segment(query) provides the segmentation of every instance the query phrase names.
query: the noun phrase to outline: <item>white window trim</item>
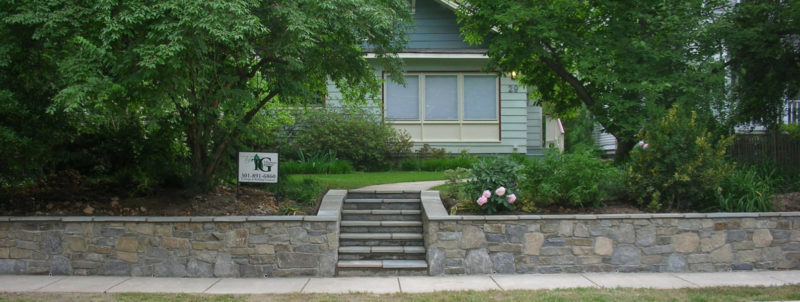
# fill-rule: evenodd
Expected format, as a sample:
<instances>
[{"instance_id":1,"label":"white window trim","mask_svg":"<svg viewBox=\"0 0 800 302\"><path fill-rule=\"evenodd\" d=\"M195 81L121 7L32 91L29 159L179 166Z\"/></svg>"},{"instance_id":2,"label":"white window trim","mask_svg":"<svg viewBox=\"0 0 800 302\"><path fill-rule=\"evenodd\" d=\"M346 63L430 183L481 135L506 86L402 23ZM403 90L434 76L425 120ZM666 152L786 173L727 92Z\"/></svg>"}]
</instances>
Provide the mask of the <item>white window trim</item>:
<instances>
[{"instance_id":1,"label":"white window trim","mask_svg":"<svg viewBox=\"0 0 800 302\"><path fill-rule=\"evenodd\" d=\"M501 86L501 76L495 73L490 73L467 71L448 71L444 72L420 71L407 71L403 75L413 75L418 76L419 85L418 94L418 112L419 120L391 120L386 115L386 105L387 99L385 82L382 88L382 93L383 103L382 108L384 121L388 124L393 125L417 125L421 126L421 140L415 140L415 142L497 142L503 140L500 134L501 130L501 120L500 116L501 108L500 90ZM457 76L457 100L458 120L426 120L425 113L425 89L426 83L425 79L427 75L453 75ZM464 76L492 76L496 77L495 86L495 120L465 120L463 111L464 107ZM459 137L454 139L425 139L425 135L426 129L425 125L459 125ZM464 139L464 125L483 125L496 126L498 130L496 138L488 139ZM383 75L384 81L388 81L389 73Z\"/></svg>"}]
</instances>

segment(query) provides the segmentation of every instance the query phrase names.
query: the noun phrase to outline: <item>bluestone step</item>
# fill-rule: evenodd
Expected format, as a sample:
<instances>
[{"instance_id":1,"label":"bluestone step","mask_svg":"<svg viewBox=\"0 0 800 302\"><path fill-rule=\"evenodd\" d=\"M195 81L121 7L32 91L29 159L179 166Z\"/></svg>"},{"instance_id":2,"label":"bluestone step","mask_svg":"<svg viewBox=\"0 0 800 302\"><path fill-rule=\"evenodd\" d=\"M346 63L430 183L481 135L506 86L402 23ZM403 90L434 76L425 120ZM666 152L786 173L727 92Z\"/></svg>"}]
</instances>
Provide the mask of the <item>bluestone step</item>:
<instances>
[{"instance_id":1,"label":"bluestone step","mask_svg":"<svg viewBox=\"0 0 800 302\"><path fill-rule=\"evenodd\" d=\"M337 267L342 268L374 268L397 269L427 269L427 262L424 260L346 260L337 262Z\"/></svg>"},{"instance_id":2,"label":"bluestone step","mask_svg":"<svg viewBox=\"0 0 800 302\"><path fill-rule=\"evenodd\" d=\"M423 234L419 233L340 233L340 239L367 240L419 240L423 239Z\"/></svg>"}]
</instances>

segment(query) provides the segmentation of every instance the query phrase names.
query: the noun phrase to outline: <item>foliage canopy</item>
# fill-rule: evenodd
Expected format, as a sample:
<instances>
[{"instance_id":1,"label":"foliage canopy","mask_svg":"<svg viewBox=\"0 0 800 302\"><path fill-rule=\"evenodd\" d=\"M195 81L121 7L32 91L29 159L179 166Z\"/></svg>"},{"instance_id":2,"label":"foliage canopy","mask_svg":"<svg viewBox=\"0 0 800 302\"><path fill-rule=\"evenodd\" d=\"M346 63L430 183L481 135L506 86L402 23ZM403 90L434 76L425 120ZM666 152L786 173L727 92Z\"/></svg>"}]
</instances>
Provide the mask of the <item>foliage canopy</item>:
<instances>
[{"instance_id":1,"label":"foliage canopy","mask_svg":"<svg viewBox=\"0 0 800 302\"><path fill-rule=\"evenodd\" d=\"M492 67L508 72L517 71L521 82L533 88L537 101L550 104L556 112L566 112L585 104L603 127L619 139L618 154L625 155L635 142L635 137L646 121L655 119L673 104L682 104L708 114L724 93L725 80L723 72L716 72L722 65L719 41L709 40L709 23L717 17L715 10L724 6L725 1L709 0L627 1L514 1L470 0L461 6L459 13L462 29L468 41L487 45Z\"/></svg>"},{"instance_id":2,"label":"foliage canopy","mask_svg":"<svg viewBox=\"0 0 800 302\"><path fill-rule=\"evenodd\" d=\"M401 62L394 54L404 46L405 21L410 18L405 0L172 0L66 1L62 0L22 1L2 0L0 4L0 67L3 78L0 96L8 106L19 106L3 113L3 120L12 120L12 126L3 128L0 135L4 141L40 140L20 126L20 119L58 119L47 124L53 129L75 130L82 135L132 130L138 146L156 144L159 153L172 153L171 158L181 161L188 156L190 185L202 188L211 185L221 164L243 140L254 139L250 134L267 132L292 120L271 110L278 98L285 103L315 97L324 92L328 79L346 91L369 92L362 87L375 87L378 81L362 52L362 46L368 44L376 55L375 63L388 70L398 70ZM35 106L28 107L26 101L36 101ZM38 111L26 115L31 107ZM47 108L48 116L38 108Z\"/></svg>"}]
</instances>

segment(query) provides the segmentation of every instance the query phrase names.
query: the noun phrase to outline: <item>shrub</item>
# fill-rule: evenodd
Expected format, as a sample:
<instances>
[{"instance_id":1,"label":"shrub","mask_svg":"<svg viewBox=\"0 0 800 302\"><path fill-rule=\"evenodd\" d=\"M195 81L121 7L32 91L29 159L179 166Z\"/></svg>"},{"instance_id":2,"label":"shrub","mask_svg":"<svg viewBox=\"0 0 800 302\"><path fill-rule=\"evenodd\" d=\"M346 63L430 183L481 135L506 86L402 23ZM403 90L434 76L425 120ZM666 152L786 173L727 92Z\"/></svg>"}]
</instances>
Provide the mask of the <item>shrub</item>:
<instances>
[{"instance_id":1,"label":"shrub","mask_svg":"<svg viewBox=\"0 0 800 302\"><path fill-rule=\"evenodd\" d=\"M745 167L737 169L728 177L722 182L720 188L716 191L717 203L716 210L728 212L766 212L771 211L772 207L770 198L773 191L773 183L772 176L775 173L762 174L753 167Z\"/></svg>"},{"instance_id":2,"label":"shrub","mask_svg":"<svg viewBox=\"0 0 800 302\"><path fill-rule=\"evenodd\" d=\"M433 148L428 144L424 144L421 148L415 151L415 155L419 158L447 158L448 156L444 148Z\"/></svg>"},{"instance_id":3,"label":"shrub","mask_svg":"<svg viewBox=\"0 0 800 302\"><path fill-rule=\"evenodd\" d=\"M526 181L523 186L525 194L536 204L557 204L565 206L582 207L589 205L596 207L602 206L606 200L613 196L611 189L620 179L620 172L608 162L601 160L590 149L580 149L570 154L561 154L556 150L547 150L543 159L530 163L525 171Z\"/></svg>"},{"instance_id":4,"label":"shrub","mask_svg":"<svg viewBox=\"0 0 800 302\"><path fill-rule=\"evenodd\" d=\"M520 196L517 186L524 177L521 173L523 166L508 158L486 158L476 162L473 166L471 172L472 179L466 185L467 198L474 201L479 205L481 210L491 215L495 212L505 210L513 210L513 204Z\"/></svg>"},{"instance_id":5,"label":"shrub","mask_svg":"<svg viewBox=\"0 0 800 302\"><path fill-rule=\"evenodd\" d=\"M309 178L304 178L299 181L294 181L287 178L280 179L282 183L280 186L279 193L283 200L292 200L301 204L313 204L316 200L317 196L321 195L323 190L322 185L316 180Z\"/></svg>"},{"instance_id":6,"label":"shrub","mask_svg":"<svg viewBox=\"0 0 800 302\"><path fill-rule=\"evenodd\" d=\"M281 173L292 174L344 174L351 173L353 169L352 165L346 161L337 159L331 152L322 156L309 156L302 152L300 152L299 157L300 159L296 161L284 161L280 166Z\"/></svg>"},{"instance_id":7,"label":"shrub","mask_svg":"<svg viewBox=\"0 0 800 302\"><path fill-rule=\"evenodd\" d=\"M357 168L363 170L374 170L386 168L390 161L403 158L408 156L412 144L408 135L399 133L389 126L381 122L380 118L372 114L354 111L345 113L325 110L310 110L298 118L295 138L290 142L290 150L301 151L307 154L335 154L341 159L349 161Z\"/></svg>"},{"instance_id":8,"label":"shrub","mask_svg":"<svg viewBox=\"0 0 800 302\"><path fill-rule=\"evenodd\" d=\"M442 190L442 194L448 198L454 198L460 200L466 198L465 190L465 183L460 181L467 178L471 173L469 169L459 167L455 169L449 169L444 171L444 175L446 179L446 186Z\"/></svg>"},{"instance_id":9,"label":"shrub","mask_svg":"<svg viewBox=\"0 0 800 302\"><path fill-rule=\"evenodd\" d=\"M800 139L800 123L795 123L791 124L782 124L780 127L781 131L793 138L796 139Z\"/></svg>"},{"instance_id":10,"label":"shrub","mask_svg":"<svg viewBox=\"0 0 800 302\"><path fill-rule=\"evenodd\" d=\"M460 168L464 168L466 169L471 167L477 159L477 157L469 154L465 151L458 156L454 157L415 158L405 160L399 163L399 168L404 171L442 171Z\"/></svg>"},{"instance_id":11,"label":"shrub","mask_svg":"<svg viewBox=\"0 0 800 302\"><path fill-rule=\"evenodd\" d=\"M732 142L733 137L721 137L715 140L698 120L695 111L683 112L676 106L669 110L663 118L649 124L640 136L642 142L630 152L631 160L627 170L627 184L633 198L640 204L655 210L665 206L669 209L686 209L701 210L713 207L715 199L715 192L733 170L733 165L725 161L724 157L727 148Z\"/></svg>"}]
</instances>

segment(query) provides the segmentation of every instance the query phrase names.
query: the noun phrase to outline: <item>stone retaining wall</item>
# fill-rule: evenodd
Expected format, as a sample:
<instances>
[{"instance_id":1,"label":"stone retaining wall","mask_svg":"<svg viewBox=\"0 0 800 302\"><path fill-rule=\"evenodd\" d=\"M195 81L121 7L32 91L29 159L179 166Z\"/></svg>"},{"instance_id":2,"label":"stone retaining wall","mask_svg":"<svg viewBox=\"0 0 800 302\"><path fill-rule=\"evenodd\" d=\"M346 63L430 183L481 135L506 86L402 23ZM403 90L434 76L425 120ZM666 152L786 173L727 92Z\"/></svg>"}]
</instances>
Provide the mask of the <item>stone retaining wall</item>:
<instances>
[{"instance_id":1,"label":"stone retaining wall","mask_svg":"<svg viewBox=\"0 0 800 302\"><path fill-rule=\"evenodd\" d=\"M762 269L800 269L800 212L776 213L651 214L589 215L448 216L436 191L422 191L423 223L429 274L544 273L575 272L671 272L688 271L695 272ZM0 274L109 275L139 276L200 277L335 276L342 203L348 192L334 189L325 195L317 216L191 217L0 217Z\"/></svg>"},{"instance_id":2,"label":"stone retaining wall","mask_svg":"<svg viewBox=\"0 0 800 302\"><path fill-rule=\"evenodd\" d=\"M0 217L0 274L106 275L176 277L235 277L334 276L337 258L340 211L346 191L332 190L324 199L317 216L279 216L173 217Z\"/></svg>"},{"instance_id":3,"label":"stone retaining wall","mask_svg":"<svg viewBox=\"0 0 800 302\"><path fill-rule=\"evenodd\" d=\"M445 212L437 192L422 193L424 228L430 275L455 274L522 273L635 272L703 272L764 269L800 269L800 212L778 213L650 214L590 215L450 216Z\"/></svg>"}]
</instances>

